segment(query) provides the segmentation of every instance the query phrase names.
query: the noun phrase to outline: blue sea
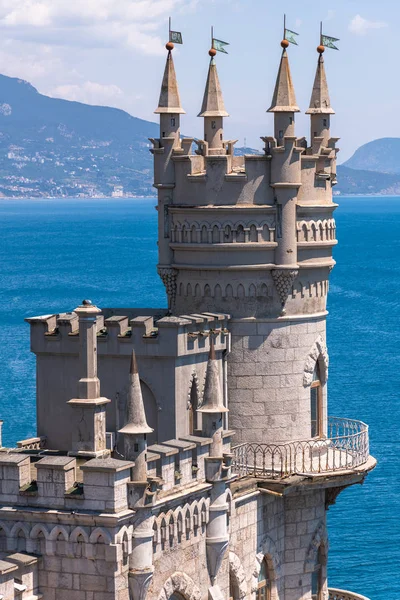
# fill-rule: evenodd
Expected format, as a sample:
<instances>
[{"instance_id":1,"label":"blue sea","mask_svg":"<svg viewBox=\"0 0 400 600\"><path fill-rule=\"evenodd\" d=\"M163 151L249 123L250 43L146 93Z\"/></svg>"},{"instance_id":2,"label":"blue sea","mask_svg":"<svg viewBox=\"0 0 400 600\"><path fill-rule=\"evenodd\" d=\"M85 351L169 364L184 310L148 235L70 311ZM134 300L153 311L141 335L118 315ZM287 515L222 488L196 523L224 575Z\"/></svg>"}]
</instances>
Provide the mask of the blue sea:
<instances>
[{"instance_id":1,"label":"blue sea","mask_svg":"<svg viewBox=\"0 0 400 600\"><path fill-rule=\"evenodd\" d=\"M335 213L339 243L335 251L337 265L332 273L329 297L328 340L330 357L329 410L330 415L360 419L370 424L371 450L380 463L364 484L344 491L329 511L330 544L329 567L329 586L360 592L373 600L400 600L400 498L397 471L399 467L400 433L400 197L339 198L339 207ZM10 445L35 433L35 361L29 350L29 327L23 320L29 316L73 310L84 298L89 298L99 306L165 307L164 289L156 273L157 251L157 221L154 200L114 200L0 200L0 416L4 421L4 444Z\"/></svg>"}]
</instances>

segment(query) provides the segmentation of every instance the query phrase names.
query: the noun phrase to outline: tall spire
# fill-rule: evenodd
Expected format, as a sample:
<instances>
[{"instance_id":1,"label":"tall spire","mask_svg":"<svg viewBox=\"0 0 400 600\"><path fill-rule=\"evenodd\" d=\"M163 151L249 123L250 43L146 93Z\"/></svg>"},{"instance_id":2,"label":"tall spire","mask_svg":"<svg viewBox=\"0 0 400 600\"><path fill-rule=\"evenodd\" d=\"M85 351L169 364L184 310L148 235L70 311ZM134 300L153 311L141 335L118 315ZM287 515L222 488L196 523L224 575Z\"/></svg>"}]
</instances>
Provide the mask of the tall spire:
<instances>
[{"instance_id":1,"label":"tall spire","mask_svg":"<svg viewBox=\"0 0 400 600\"><path fill-rule=\"evenodd\" d=\"M213 56L211 58L207 78L205 90L201 110L198 116L201 117L228 117L229 115L225 108L223 97L218 75L216 63Z\"/></svg>"},{"instance_id":2,"label":"tall spire","mask_svg":"<svg viewBox=\"0 0 400 600\"><path fill-rule=\"evenodd\" d=\"M334 111L331 107L328 87L325 70L323 54L320 51L319 55L316 73L309 108L306 112L306 114L334 114Z\"/></svg>"},{"instance_id":3,"label":"tall spire","mask_svg":"<svg viewBox=\"0 0 400 600\"><path fill-rule=\"evenodd\" d=\"M301 112L297 105L294 88L291 75L288 57L286 50L284 47L282 54L278 73L273 97L271 105L267 112L274 112L272 113L281 112Z\"/></svg>"},{"instance_id":4,"label":"tall spire","mask_svg":"<svg viewBox=\"0 0 400 600\"><path fill-rule=\"evenodd\" d=\"M199 412L212 414L213 413L219 413L228 412L228 409L223 404L222 390L221 388L219 372L219 363L216 357L213 339L211 335L210 340L210 352L207 367L204 391L204 400Z\"/></svg>"},{"instance_id":5,"label":"tall spire","mask_svg":"<svg viewBox=\"0 0 400 600\"><path fill-rule=\"evenodd\" d=\"M175 70L172 56L172 52L169 48L161 88L158 106L154 112L157 114L184 114L185 112L181 106L181 104Z\"/></svg>"},{"instance_id":6,"label":"tall spire","mask_svg":"<svg viewBox=\"0 0 400 600\"><path fill-rule=\"evenodd\" d=\"M154 430L148 426L145 413L143 400L136 358L134 351L133 350L131 358L129 380L129 388L126 409L126 422L124 427L118 431L119 433L135 435L151 433Z\"/></svg>"}]
</instances>

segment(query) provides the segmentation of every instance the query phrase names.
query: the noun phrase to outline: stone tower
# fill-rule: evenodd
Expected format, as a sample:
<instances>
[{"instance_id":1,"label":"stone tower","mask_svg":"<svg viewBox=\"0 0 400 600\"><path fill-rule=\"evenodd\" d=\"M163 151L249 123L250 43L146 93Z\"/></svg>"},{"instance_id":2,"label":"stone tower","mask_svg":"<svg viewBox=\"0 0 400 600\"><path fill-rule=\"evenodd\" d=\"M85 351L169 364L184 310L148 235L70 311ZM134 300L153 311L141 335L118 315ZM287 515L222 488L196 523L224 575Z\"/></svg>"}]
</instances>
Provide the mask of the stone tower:
<instances>
[{"instance_id":1,"label":"stone tower","mask_svg":"<svg viewBox=\"0 0 400 600\"><path fill-rule=\"evenodd\" d=\"M328 357L325 340L326 299L335 237L332 190L335 181L336 138L330 138L330 103L321 47L310 105L311 141L296 137L294 115L298 112L285 39L270 112L274 113L274 136L262 138L266 146L262 155L235 156L233 140L224 140L223 119L227 116L217 71L216 52L212 50L200 117L204 119L204 140L195 140L180 137L181 105L172 55L173 43L167 43L168 53L159 102L160 138L152 140L159 219L159 272L168 293L168 308L99 308L86 299L74 311L27 318L31 326L31 347L37 358L37 437L18 442L18 448L0 448L0 596L6 600L288 600L368 600L359 594L327 587L328 542L326 512L344 488L363 481L376 462L369 454L368 426L360 421L327 416Z\"/></svg>"},{"instance_id":2,"label":"stone tower","mask_svg":"<svg viewBox=\"0 0 400 600\"><path fill-rule=\"evenodd\" d=\"M304 138L296 138L295 115L298 111L287 51L283 48L272 103L268 111L274 114L274 137L263 137L265 149L263 154L238 157L233 152L234 142L223 138L223 117L227 116L217 72L215 57L211 59L200 117L204 117L204 140L196 141L198 148L196 155L189 155L191 140L174 138L174 146L171 153L172 139L160 138L160 148L154 148L156 185L159 195L159 269L168 292L170 306L174 314L221 312L231 314L232 350L228 358L229 376L229 424L236 432L236 442L282 442L309 438L311 431L310 379L313 375L316 349L323 392L317 409L318 431L326 433L326 400L327 354L325 340L325 322L329 274L334 264L332 249L336 243L333 213L337 205L332 200L332 188L336 181L336 139L330 137L329 118L333 111L330 104L322 54L319 58L310 106L312 138L308 147ZM176 95L177 84L175 78L170 82L169 97ZM304 375L304 362L309 368L309 377ZM169 54L167 65L173 60Z\"/></svg>"}]
</instances>

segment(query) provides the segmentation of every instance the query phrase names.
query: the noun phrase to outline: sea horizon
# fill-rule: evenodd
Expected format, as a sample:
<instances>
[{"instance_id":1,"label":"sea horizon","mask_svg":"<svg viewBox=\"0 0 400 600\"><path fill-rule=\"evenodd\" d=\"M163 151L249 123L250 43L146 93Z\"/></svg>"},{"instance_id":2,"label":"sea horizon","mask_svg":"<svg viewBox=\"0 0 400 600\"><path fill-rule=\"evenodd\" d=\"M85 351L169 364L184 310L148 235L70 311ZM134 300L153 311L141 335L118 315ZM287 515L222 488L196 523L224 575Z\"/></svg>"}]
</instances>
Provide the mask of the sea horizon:
<instances>
[{"instance_id":1,"label":"sea horizon","mask_svg":"<svg viewBox=\"0 0 400 600\"><path fill-rule=\"evenodd\" d=\"M332 271L328 304L328 348L330 357L329 396L329 415L366 421L370 428L371 452L378 460L378 466L367 478L365 484L344 491L328 512L330 540L329 587L356 590L374 600L398 600L399 577L395 576L395 567L400 561L400 534L396 519L400 504L396 491L400 413L397 368L400 358L400 301L398 297L400 270L398 260L400 242L400 196L381 196L379 204L373 201L376 197L344 196L333 197L339 206L335 212L338 242L333 254L337 264ZM0 199L0 217L2 224L0 283L2 292L0 300L0 357L1 361L0 418L4 420L3 441L12 447L19 440L35 434L35 357L29 352L29 327L23 320L30 316L71 311L86 297L100 307L166 307L164 288L157 274L157 227L156 198L66 198ZM385 548L385 553L378 553L377 548Z\"/></svg>"}]
</instances>

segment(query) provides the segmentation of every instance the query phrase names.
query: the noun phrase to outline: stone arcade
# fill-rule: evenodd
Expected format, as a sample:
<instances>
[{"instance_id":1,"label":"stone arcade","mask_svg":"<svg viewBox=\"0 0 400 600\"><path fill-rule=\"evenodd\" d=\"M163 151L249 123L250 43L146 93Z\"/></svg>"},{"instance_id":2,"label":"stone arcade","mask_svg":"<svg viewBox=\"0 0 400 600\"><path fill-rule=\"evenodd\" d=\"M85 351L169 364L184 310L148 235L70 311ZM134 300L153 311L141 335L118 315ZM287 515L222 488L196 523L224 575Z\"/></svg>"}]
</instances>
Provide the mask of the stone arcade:
<instances>
[{"instance_id":1,"label":"stone arcade","mask_svg":"<svg viewBox=\"0 0 400 600\"><path fill-rule=\"evenodd\" d=\"M327 415L328 354L325 339L326 305L333 247L336 243L332 188L336 182L336 141L330 134L331 109L321 45L310 106L311 139L295 137L296 101L285 40L270 111L274 116L274 136L264 138L264 154L239 157L234 154L234 141L224 139L223 118L227 117L213 50L200 115L204 120L204 140L180 139L181 105L170 43L157 111L160 116L160 139L152 139L155 187L158 193L158 270L168 294L168 309L99 309L87 300L72 312L30 318L31 347L37 358L37 437L0 452L0 596L5 600L279 600L362 600L364 596L327 586L328 539L325 513L343 488L361 482L376 463L369 453L367 424Z\"/></svg>"}]
</instances>

